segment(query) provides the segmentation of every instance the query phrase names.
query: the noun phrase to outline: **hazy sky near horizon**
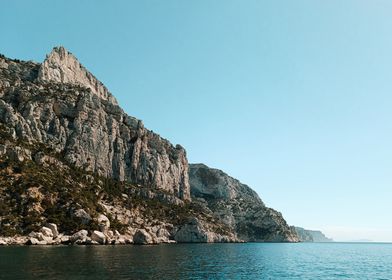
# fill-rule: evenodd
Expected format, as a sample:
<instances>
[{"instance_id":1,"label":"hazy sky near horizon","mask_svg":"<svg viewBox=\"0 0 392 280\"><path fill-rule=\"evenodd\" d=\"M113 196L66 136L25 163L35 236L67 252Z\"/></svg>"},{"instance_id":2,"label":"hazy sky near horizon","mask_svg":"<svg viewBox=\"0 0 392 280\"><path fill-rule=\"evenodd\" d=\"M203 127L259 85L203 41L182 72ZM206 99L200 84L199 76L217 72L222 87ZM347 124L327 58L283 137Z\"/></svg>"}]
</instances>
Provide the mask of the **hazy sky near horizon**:
<instances>
[{"instance_id":1,"label":"hazy sky near horizon","mask_svg":"<svg viewBox=\"0 0 392 280\"><path fill-rule=\"evenodd\" d=\"M392 190L392 0L330 0L264 1L260 0L128 1L36 1L4 0L0 9L1 53L13 58L41 61L54 45L62 45L76 55L82 63L110 89L127 113L143 120L146 126L174 143L186 147L190 162L201 162L224 171L255 189L267 205L281 211L289 223L311 229L321 229L336 240L370 239L377 241L392 241Z\"/></svg>"}]
</instances>

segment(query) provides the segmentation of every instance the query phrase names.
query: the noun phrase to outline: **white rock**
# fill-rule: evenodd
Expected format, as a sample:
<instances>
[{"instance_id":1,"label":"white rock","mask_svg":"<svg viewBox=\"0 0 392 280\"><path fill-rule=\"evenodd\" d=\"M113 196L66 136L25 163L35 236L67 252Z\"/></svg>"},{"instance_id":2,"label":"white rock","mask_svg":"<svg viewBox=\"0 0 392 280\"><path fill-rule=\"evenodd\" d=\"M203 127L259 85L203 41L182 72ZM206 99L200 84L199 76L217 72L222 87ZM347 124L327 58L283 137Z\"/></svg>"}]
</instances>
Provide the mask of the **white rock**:
<instances>
[{"instance_id":1,"label":"white rock","mask_svg":"<svg viewBox=\"0 0 392 280\"><path fill-rule=\"evenodd\" d=\"M43 233L39 232L34 235L36 236L32 236L35 238L39 240L39 241L43 241L45 239L45 235L44 237Z\"/></svg>"},{"instance_id":2,"label":"white rock","mask_svg":"<svg viewBox=\"0 0 392 280\"><path fill-rule=\"evenodd\" d=\"M30 237L29 239L29 243L32 245L38 245L39 241L39 240L33 237Z\"/></svg>"},{"instance_id":3,"label":"white rock","mask_svg":"<svg viewBox=\"0 0 392 280\"><path fill-rule=\"evenodd\" d=\"M117 239L116 238L115 243L117 245L125 245L126 244L126 240L123 238L121 237Z\"/></svg>"},{"instance_id":4,"label":"white rock","mask_svg":"<svg viewBox=\"0 0 392 280\"><path fill-rule=\"evenodd\" d=\"M88 235L88 234L87 230L81 230L71 236L69 239L72 243L74 243L78 241L78 242L80 241L84 241L84 243L86 239Z\"/></svg>"},{"instance_id":5,"label":"white rock","mask_svg":"<svg viewBox=\"0 0 392 280\"><path fill-rule=\"evenodd\" d=\"M43 240L39 240L33 237L30 237L28 242L30 243L28 244L35 245L47 245L48 243L47 241Z\"/></svg>"},{"instance_id":6,"label":"white rock","mask_svg":"<svg viewBox=\"0 0 392 280\"><path fill-rule=\"evenodd\" d=\"M57 225L53 223L49 223L45 226L48 228L52 231L53 237L55 238L59 235Z\"/></svg>"},{"instance_id":7,"label":"white rock","mask_svg":"<svg viewBox=\"0 0 392 280\"><path fill-rule=\"evenodd\" d=\"M51 229L47 227L42 227L40 230L41 233L46 237L53 237L53 233Z\"/></svg>"},{"instance_id":8,"label":"white rock","mask_svg":"<svg viewBox=\"0 0 392 280\"><path fill-rule=\"evenodd\" d=\"M117 102L104 85L99 81L86 69L80 64L76 57L69 52L63 47L56 47L46 58L39 70L38 79L42 81L51 81L61 83L69 83L78 85L82 85L89 88L95 94L101 98L117 105Z\"/></svg>"},{"instance_id":9,"label":"white rock","mask_svg":"<svg viewBox=\"0 0 392 280\"><path fill-rule=\"evenodd\" d=\"M101 214L100 214L97 219L101 233L102 232L106 234L110 227L110 222L108 218L105 215Z\"/></svg>"},{"instance_id":10,"label":"white rock","mask_svg":"<svg viewBox=\"0 0 392 280\"><path fill-rule=\"evenodd\" d=\"M28 236L29 237L34 237L35 238L37 234L38 233L33 231L29 233Z\"/></svg>"},{"instance_id":11,"label":"white rock","mask_svg":"<svg viewBox=\"0 0 392 280\"><path fill-rule=\"evenodd\" d=\"M66 244L70 242L70 236L65 235L60 237L59 236L60 241L62 244Z\"/></svg>"},{"instance_id":12,"label":"white rock","mask_svg":"<svg viewBox=\"0 0 392 280\"><path fill-rule=\"evenodd\" d=\"M99 231L94 231L91 236L91 239L94 241L99 243L100 244L105 244L106 242L106 238L105 234Z\"/></svg>"}]
</instances>

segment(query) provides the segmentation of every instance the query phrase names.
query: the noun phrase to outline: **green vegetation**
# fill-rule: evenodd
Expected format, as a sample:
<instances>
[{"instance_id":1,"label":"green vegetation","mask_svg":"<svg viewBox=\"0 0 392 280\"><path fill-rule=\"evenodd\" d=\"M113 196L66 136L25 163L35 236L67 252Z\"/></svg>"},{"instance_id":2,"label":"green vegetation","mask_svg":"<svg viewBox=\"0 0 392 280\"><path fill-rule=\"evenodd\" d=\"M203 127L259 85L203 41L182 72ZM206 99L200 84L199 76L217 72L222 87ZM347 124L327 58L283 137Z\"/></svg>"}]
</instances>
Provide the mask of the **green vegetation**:
<instances>
[{"instance_id":1,"label":"green vegetation","mask_svg":"<svg viewBox=\"0 0 392 280\"><path fill-rule=\"evenodd\" d=\"M170 193L150 187L136 185L126 182L121 182L108 178L102 177L78 167L71 166L64 161L64 155L48 148L44 145L39 143L30 144L22 140L12 139L10 132L4 125L0 123L0 144L8 141L7 146L15 145L29 150L33 156L40 152L49 157L56 163L44 164L42 165L30 160L21 162L10 159L6 156L0 156L0 236L9 236L17 234L27 234L38 229L48 222L57 224L60 231L70 234L82 229L93 230L100 228L94 218L87 224L79 218L75 217L73 213L78 209L84 209L92 218L97 217L99 213L104 213L109 219L113 230L124 232L128 225L122 224L117 218L106 212L102 204L116 206L124 209L133 211L146 222L161 221L179 225L187 223L193 216L216 225L216 232L223 234L229 230L204 211L198 204L188 203L177 205L166 201L165 197L173 197ZM153 198L148 198L151 191L154 193Z\"/></svg>"}]
</instances>

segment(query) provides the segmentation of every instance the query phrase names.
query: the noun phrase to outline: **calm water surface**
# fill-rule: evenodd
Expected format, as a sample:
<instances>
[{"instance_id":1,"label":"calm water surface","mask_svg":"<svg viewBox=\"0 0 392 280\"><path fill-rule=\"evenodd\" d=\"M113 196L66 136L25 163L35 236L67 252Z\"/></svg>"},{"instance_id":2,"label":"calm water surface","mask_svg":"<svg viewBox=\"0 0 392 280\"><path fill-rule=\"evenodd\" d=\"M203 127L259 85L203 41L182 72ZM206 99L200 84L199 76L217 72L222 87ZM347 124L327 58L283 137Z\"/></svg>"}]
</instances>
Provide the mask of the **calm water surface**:
<instances>
[{"instance_id":1,"label":"calm water surface","mask_svg":"<svg viewBox=\"0 0 392 280\"><path fill-rule=\"evenodd\" d=\"M189 244L146 246L87 247L83 246L55 247L0 247L0 279L373 279L392 279L392 244L328 243L274 244L248 243L246 244Z\"/></svg>"}]
</instances>

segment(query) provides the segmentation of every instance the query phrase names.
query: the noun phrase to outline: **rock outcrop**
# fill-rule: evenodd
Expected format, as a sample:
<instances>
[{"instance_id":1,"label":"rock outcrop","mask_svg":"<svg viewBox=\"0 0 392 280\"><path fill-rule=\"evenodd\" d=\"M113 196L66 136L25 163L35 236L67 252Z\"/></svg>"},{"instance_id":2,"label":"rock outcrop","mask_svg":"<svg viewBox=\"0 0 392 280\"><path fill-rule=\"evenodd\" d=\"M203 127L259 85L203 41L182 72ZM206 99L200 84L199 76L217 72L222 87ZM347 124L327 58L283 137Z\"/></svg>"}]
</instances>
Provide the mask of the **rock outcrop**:
<instances>
[{"instance_id":1,"label":"rock outcrop","mask_svg":"<svg viewBox=\"0 0 392 280\"><path fill-rule=\"evenodd\" d=\"M188 164L185 150L179 145L175 146L155 133L146 129L141 121L124 113L106 87L101 83L79 63L75 57L62 47L55 47L42 64L0 58L0 123L6 124L14 140L23 139L33 144L40 143L62 154L68 163L103 176L161 189L173 194L183 200L190 200L188 173Z\"/></svg>"},{"instance_id":2,"label":"rock outcrop","mask_svg":"<svg viewBox=\"0 0 392 280\"><path fill-rule=\"evenodd\" d=\"M99 231L93 231L92 236L91 234L91 239L99 244L101 244L101 245L106 243L106 237L104 233Z\"/></svg>"},{"instance_id":3,"label":"rock outcrop","mask_svg":"<svg viewBox=\"0 0 392 280\"><path fill-rule=\"evenodd\" d=\"M185 224L179 229L175 235L175 239L177 242L184 243L219 243L238 242L235 232L230 235L222 235L218 233L214 229L210 229L208 223L204 223L200 221L196 218L192 218L189 222Z\"/></svg>"},{"instance_id":4,"label":"rock outcrop","mask_svg":"<svg viewBox=\"0 0 392 280\"><path fill-rule=\"evenodd\" d=\"M154 244L153 239L149 233L145 230L143 229L138 229L133 237L133 240L134 244L141 245Z\"/></svg>"},{"instance_id":5,"label":"rock outcrop","mask_svg":"<svg viewBox=\"0 0 392 280\"><path fill-rule=\"evenodd\" d=\"M86 69L80 63L75 56L65 49L65 48L61 46L59 47L55 47L51 53L47 55L45 60L39 69L38 76L38 80L42 82L51 82L63 84L68 84L79 85L90 89L92 93L96 95L100 98L117 106L117 101L104 85L98 80Z\"/></svg>"},{"instance_id":6,"label":"rock outcrop","mask_svg":"<svg viewBox=\"0 0 392 280\"><path fill-rule=\"evenodd\" d=\"M280 213L270 208L266 207L255 191L246 185L231 177L220 170L210 168L203 164L190 164L190 177L191 193L193 200L203 204L206 209L211 211L215 217L231 228L232 228L239 238L246 241L269 242L298 242L299 240L296 233L286 222Z\"/></svg>"}]
</instances>

